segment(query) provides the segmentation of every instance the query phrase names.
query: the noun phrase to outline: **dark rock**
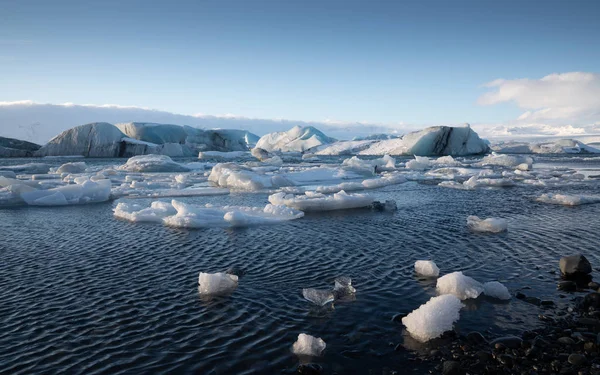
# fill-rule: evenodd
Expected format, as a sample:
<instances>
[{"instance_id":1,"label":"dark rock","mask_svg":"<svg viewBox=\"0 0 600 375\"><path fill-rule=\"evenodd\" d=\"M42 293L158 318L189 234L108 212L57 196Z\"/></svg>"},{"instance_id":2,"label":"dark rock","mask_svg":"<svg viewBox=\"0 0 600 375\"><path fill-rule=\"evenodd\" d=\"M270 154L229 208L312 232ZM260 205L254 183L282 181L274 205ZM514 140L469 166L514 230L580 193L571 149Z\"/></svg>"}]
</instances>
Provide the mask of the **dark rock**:
<instances>
[{"instance_id":1,"label":"dark rock","mask_svg":"<svg viewBox=\"0 0 600 375\"><path fill-rule=\"evenodd\" d=\"M587 295L586 295L581 303L581 307L584 309L588 309L592 307L596 309L600 308L600 293L594 292Z\"/></svg>"},{"instance_id":2,"label":"dark rock","mask_svg":"<svg viewBox=\"0 0 600 375\"><path fill-rule=\"evenodd\" d=\"M460 368L460 363L456 361L445 361L443 364L442 374L447 375L459 375L461 371Z\"/></svg>"},{"instance_id":3,"label":"dark rock","mask_svg":"<svg viewBox=\"0 0 600 375\"><path fill-rule=\"evenodd\" d=\"M311 363L307 364L300 364L297 368L297 372L298 374L307 375L318 375L323 373L323 369L320 365Z\"/></svg>"},{"instance_id":4,"label":"dark rock","mask_svg":"<svg viewBox=\"0 0 600 375\"><path fill-rule=\"evenodd\" d=\"M363 352L358 350L345 350L341 352L341 356L342 355L348 358L359 358L363 356Z\"/></svg>"},{"instance_id":5,"label":"dark rock","mask_svg":"<svg viewBox=\"0 0 600 375\"><path fill-rule=\"evenodd\" d=\"M492 354L488 352L484 351L478 351L476 354L477 357L481 363L486 363L492 360Z\"/></svg>"},{"instance_id":6,"label":"dark rock","mask_svg":"<svg viewBox=\"0 0 600 375\"><path fill-rule=\"evenodd\" d=\"M551 345L550 344L550 343L541 336L536 336L532 343L533 346L541 348L545 348Z\"/></svg>"},{"instance_id":7,"label":"dark rock","mask_svg":"<svg viewBox=\"0 0 600 375\"><path fill-rule=\"evenodd\" d=\"M585 363L586 362L586 358L584 355L576 353L572 353L574 354L569 355L568 360L569 363L575 365L581 365Z\"/></svg>"},{"instance_id":8,"label":"dark rock","mask_svg":"<svg viewBox=\"0 0 600 375\"><path fill-rule=\"evenodd\" d=\"M409 314L405 313L398 313L393 316L391 320L394 322L400 323L402 322L402 318L406 317Z\"/></svg>"},{"instance_id":9,"label":"dark rock","mask_svg":"<svg viewBox=\"0 0 600 375\"><path fill-rule=\"evenodd\" d=\"M522 339L518 337L514 336L508 336L504 337L498 338L491 342L492 347L497 345L495 344L501 344L508 348L515 349L517 349L521 347Z\"/></svg>"},{"instance_id":10,"label":"dark rock","mask_svg":"<svg viewBox=\"0 0 600 375\"><path fill-rule=\"evenodd\" d=\"M595 291L599 291L597 290L600 289L600 284L599 284L595 282L590 282L589 284L588 282L588 287L593 290Z\"/></svg>"},{"instance_id":11,"label":"dark rock","mask_svg":"<svg viewBox=\"0 0 600 375\"><path fill-rule=\"evenodd\" d=\"M584 318L579 318L577 322L582 325L595 326L600 326L600 320L591 318L587 318L583 317Z\"/></svg>"},{"instance_id":12,"label":"dark rock","mask_svg":"<svg viewBox=\"0 0 600 375\"><path fill-rule=\"evenodd\" d=\"M592 342L586 342L584 345L584 351L589 353L594 351L596 347L596 345Z\"/></svg>"},{"instance_id":13,"label":"dark rock","mask_svg":"<svg viewBox=\"0 0 600 375\"><path fill-rule=\"evenodd\" d=\"M545 306L547 307L556 305L554 303L554 301L550 300L542 300L541 302L541 306Z\"/></svg>"},{"instance_id":14,"label":"dark rock","mask_svg":"<svg viewBox=\"0 0 600 375\"><path fill-rule=\"evenodd\" d=\"M534 305L539 306L541 305L541 300L539 298L535 297L528 297L524 298L525 303L526 302Z\"/></svg>"},{"instance_id":15,"label":"dark rock","mask_svg":"<svg viewBox=\"0 0 600 375\"><path fill-rule=\"evenodd\" d=\"M572 338L568 337L561 337L556 341L564 345L574 345L575 343L575 342Z\"/></svg>"},{"instance_id":16,"label":"dark rock","mask_svg":"<svg viewBox=\"0 0 600 375\"><path fill-rule=\"evenodd\" d=\"M512 367L514 363L514 357L510 355L506 354L502 354L498 356L498 361L504 365L510 367Z\"/></svg>"},{"instance_id":17,"label":"dark rock","mask_svg":"<svg viewBox=\"0 0 600 375\"><path fill-rule=\"evenodd\" d=\"M478 345L482 344L487 343L487 341L483 335L481 333L474 331L475 332L470 332L466 337L467 341L473 345Z\"/></svg>"},{"instance_id":18,"label":"dark rock","mask_svg":"<svg viewBox=\"0 0 600 375\"><path fill-rule=\"evenodd\" d=\"M379 201L374 201L371 205L371 209L375 211L385 211L385 204Z\"/></svg>"},{"instance_id":19,"label":"dark rock","mask_svg":"<svg viewBox=\"0 0 600 375\"><path fill-rule=\"evenodd\" d=\"M592 271L591 265L587 259L581 254L577 254L560 258L559 266L562 274L567 277L572 277L580 275L586 275L591 273Z\"/></svg>"},{"instance_id":20,"label":"dark rock","mask_svg":"<svg viewBox=\"0 0 600 375\"><path fill-rule=\"evenodd\" d=\"M577 289L577 285L575 282L571 281L560 281L558 284L558 288L559 290L568 291L576 291Z\"/></svg>"},{"instance_id":21,"label":"dark rock","mask_svg":"<svg viewBox=\"0 0 600 375\"><path fill-rule=\"evenodd\" d=\"M517 292L515 295L516 298L519 299L525 299L526 297L526 295L525 294L521 292Z\"/></svg>"}]
</instances>

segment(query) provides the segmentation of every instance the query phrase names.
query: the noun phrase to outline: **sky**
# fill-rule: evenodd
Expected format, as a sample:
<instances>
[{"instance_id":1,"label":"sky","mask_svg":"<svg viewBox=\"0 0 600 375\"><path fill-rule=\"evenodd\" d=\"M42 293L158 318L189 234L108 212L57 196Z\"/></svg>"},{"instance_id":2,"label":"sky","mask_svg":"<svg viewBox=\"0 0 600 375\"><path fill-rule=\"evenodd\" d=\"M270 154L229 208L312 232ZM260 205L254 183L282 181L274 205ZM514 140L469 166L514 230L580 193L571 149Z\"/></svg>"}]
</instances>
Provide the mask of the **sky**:
<instances>
[{"instance_id":1,"label":"sky","mask_svg":"<svg viewBox=\"0 0 600 375\"><path fill-rule=\"evenodd\" d=\"M38 104L80 104L130 106L192 116L223 116L258 119L281 119L339 124L378 124L396 128L469 123L489 134L552 133L576 134L600 132L600 1L566 1L446 1L264 0L176 1L153 3L145 1L56 1L0 0L0 108L27 102ZM18 122L0 124L0 133L15 126Z\"/></svg>"}]
</instances>

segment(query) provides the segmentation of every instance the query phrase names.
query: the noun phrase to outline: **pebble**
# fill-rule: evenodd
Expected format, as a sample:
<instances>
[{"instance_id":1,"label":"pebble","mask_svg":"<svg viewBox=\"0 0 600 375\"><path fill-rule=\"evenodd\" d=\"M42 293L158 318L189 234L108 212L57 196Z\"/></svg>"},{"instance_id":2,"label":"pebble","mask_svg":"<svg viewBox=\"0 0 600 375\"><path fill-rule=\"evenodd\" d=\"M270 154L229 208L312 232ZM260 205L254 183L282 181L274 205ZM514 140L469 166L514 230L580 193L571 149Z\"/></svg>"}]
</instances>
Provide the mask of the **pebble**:
<instances>
[{"instance_id":1,"label":"pebble","mask_svg":"<svg viewBox=\"0 0 600 375\"><path fill-rule=\"evenodd\" d=\"M586 358L584 355L576 353L572 353L574 354L569 355L568 360L569 363L575 365L581 365L585 363L586 362Z\"/></svg>"}]
</instances>

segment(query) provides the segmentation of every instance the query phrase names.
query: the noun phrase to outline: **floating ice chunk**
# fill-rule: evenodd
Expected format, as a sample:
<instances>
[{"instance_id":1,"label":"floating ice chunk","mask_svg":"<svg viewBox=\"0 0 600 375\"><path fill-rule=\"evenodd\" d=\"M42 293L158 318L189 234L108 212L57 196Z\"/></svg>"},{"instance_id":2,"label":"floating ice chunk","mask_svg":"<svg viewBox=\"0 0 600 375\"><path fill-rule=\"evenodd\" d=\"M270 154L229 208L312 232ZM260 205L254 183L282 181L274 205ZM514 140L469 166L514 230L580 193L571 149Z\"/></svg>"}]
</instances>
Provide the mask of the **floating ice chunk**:
<instances>
[{"instance_id":1,"label":"floating ice chunk","mask_svg":"<svg viewBox=\"0 0 600 375\"><path fill-rule=\"evenodd\" d=\"M493 281L491 282L487 282L483 284L484 291L483 293L487 296L503 300L507 300L511 299L510 293L504 285L497 281Z\"/></svg>"},{"instance_id":2,"label":"floating ice chunk","mask_svg":"<svg viewBox=\"0 0 600 375\"><path fill-rule=\"evenodd\" d=\"M488 232L497 233L501 232L506 231L508 227L508 223L505 219L497 218L493 218L481 219L476 216L467 216L467 226L472 230L478 232Z\"/></svg>"},{"instance_id":3,"label":"floating ice chunk","mask_svg":"<svg viewBox=\"0 0 600 375\"><path fill-rule=\"evenodd\" d=\"M66 163L60 166L56 171L57 174L66 173L84 173L87 168L87 166L85 162L69 162L71 163Z\"/></svg>"},{"instance_id":4,"label":"floating ice chunk","mask_svg":"<svg viewBox=\"0 0 600 375\"><path fill-rule=\"evenodd\" d=\"M492 153L492 154L485 156L477 165L485 166L490 165L495 166L512 167L516 167L522 164L527 164L530 170L533 163L533 159L529 157L524 156L508 155Z\"/></svg>"},{"instance_id":5,"label":"floating ice chunk","mask_svg":"<svg viewBox=\"0 0 600 375\"><path fill-rule=\"evenodd\" d=\"M389 155L385 155L381 158L368 160L359 159L358 157L354 156L352 158L346 159L342 162L342 166L348 168L361 170L365 170L372 173L376 166L378 171L389 170L395 169L395 164L396 160Z\"/></svg>"},{"instance_id":6,"label":"floating ice chunk","mask_svg":"<svg viewBox=\"0 0 600 375\"><path fill-rule=\"evenodd\" d=\"M227 187L235 189L253 191L276 187L287 186L293 185L293 183L282 176L271 176L260 174L232 163L219 163L213 167L209 176L208 180L222 187Z\"/></svg>"},{"instance_id":7,"label":"floating ice chunk","mask_svg":"<svg viewBox=\"0 0 600 375\"><path fill-rule=\"evenodd\" d=\"M461 271L455 272L443 276L438 279L436 288L439 294L452 294L463 300L471 298L476 298L484 291L482 284L472 278L465 275Z\"/></svg>"},{"instance_id":8,"label":"floating ice chunk","mask_svg":"<svg viewBox=\"0 0 600 375\"><path fill-rule=\"evenodd\" d=\"M442 296L433 297L426 303L415 310L402 319L403 324L412 337L421 342L425 342L442 336L443 333L452 330L455 322L459 320L460 316L460 309L464 306L456 296L452 295L440 295Z\"/></svg>"},{"instance_id":9,"label":"floating ice chunk","mask_svg":"<svg viewBox=\"0 0 600 375\"><path fill-rule=\"evenodd\" d=\"M298 335L297 341L293 344L292 348L292 352L297 355L316 356L320 356L323 351L326 347L326 343L320 338L315 337L302 333Z\"/></svg>"},{"instance_id":10,"label":"floating ice chunk","mask_svg":"<svg viewBox=\"0 0 600 375\"><path fill-rule=\"evenodd\" d=\"M310 288L306 288L301 290L304 298L309 301L317 305L322 306L334 301L334 296L332 290L326 290Z\"/></svg>"},{"instance_id":11,"label":"floating ice chunk","mask_svg":"<svg viewBox=\"0 0 600 375\"><path fill-rule=\"evenodd\" d=\"M431 165L429 158L422 156L418 156L414 155L415 159L414 160L410 160L406 162L405 166L407 169L418 170L424 170L430 167Z\"/></svg>"},{"instance_id":12,"label":"floating ice chunk","mask_svg":"<svg viewBox=\"0 0 600 375\"><path fill-rule=\"evenodd\" d=\"M17 174L45 174L49 172L50 168L49 164L39 163L28 163L26 164L10 166L0 166L0 170L7 171L11 171Z\"/></svg>"},{"instance_id":13,"label":"floating ice chunk","mask_svg":"<svg viewBox=\"0 0 600 375\"><path fill-rule=\"evenodd\" d=\"M150 207L144 208L138 204L126 202L119 202L113 211L115 217L134 222L156 222L160 223L165 217L173 215L177 212L171 204L167 202L156 201L152 202Z\"/></svg>"},{"instance_id":14,"label":"floating ice chunk","mask_svg":"<svg viewBox=\"0 0 600 375\"><path fill-rule=\"evenodd\" d=\"M296 126L286 132L278 132L267 134L260 138L256 144L256 147L263 149L269 152L275 151L290 152L302 152L311 148L325 144L326 144L336 141L332 138L330 138L314 127L310 126L304 127Z\"/></svg>"},{"instance_id":15,"label":"floating ice chunk","mask_svg":"<svg viewBox=\"0 0 600 375\"><path fill-rule=\"evenodd\" d=\"M258 159L258 160L263 161L268 159L272 157L271 156L270 153L263 149L256 147L251 150L251 155Z\"/></svg>"},{"instance_id":16,"label":"floating ice chunk","mask_svg":"<svg viewBox=\"0 0 600 375\"><path fill-rule=\"evenodd\" d=\"M199 272L198 286L198 290L201 295L212 296L224 295L229 294L237 288L238 284L238 276L225 273L214 273L214 274Z\"/></svg>"},{"instance_id":17,"label":"floating ice chunk","mask_svg":"<svg viewBox=\"0 0 600 375\"><path fill-rule=\"evenodd\" d=\"M586 204L600 203L600 196L571 195L547 193L542 195L536 199L539 202L553 204L561 205L574 206Z\"/></svg>"},{"instance_id":18,"label":"floating ice chunk","mask_svg":"<svg viewBox=\"0 0 600 375\"><path fill-rule=\"evenodd\" d=\"M307 192L303 195L296 195L281 193L276 193L268 197L270 203L278 205L284 205L304 212L311 211L325 211L347 209L367 207L371 205L374 199L371 196L363 194L347 194L344 190L329 196L323 194Z\"/></svg>"},{"instance_id":19,"label":"floating ice chunk","mask_svg":"<svg viewBox=\"0 0 600 375\"><path fill-rule=\"evenodd\" d=\"M191 170L184 165L174 162L169 156L152 154L148 155L142 155L129 158L125 164L119 167L119 169L131 172L187 172Z\"/></svg>"},{"instance_id":20,"label":"floating ice chunk","mask_svg":"<svg viewBox=\"0 0 600 375\"><path fill-rule=\"evenodd\" d=\"M205 151L199 152L198 159L214 159L221 160L226 159L224 160L238 159L247 158L251 156L250 152L246 151L232 151L228 152L212 151Z\"/></svg>"},{"instance_id":21,"label":"floating ice chunk","mask_svg":"<svg viewBox=\"0 0 600 375\"><path fill-rule=\"evenodd\" d=\"M372 189L392 185L405 183L408 180L404 176L397 174L390 174L379 178L369 179L365 180L361 183L365 189Z\"/></svg>"},{"instance_id":22,"label":"floating ice chunk","mask_svg":"<svg viewBox=\"0 0 600 375\"><path fill-rule=\"evenodd\" d=\"M14 179L16 178L16 176L15 172L11 171L6 171L0 170L0 177L4 177Z\"/></svg>"},{"instance_id":23,"label":"floating ice chunk","mask_svg":"<svg viewBox=\"0 0 600 375\"><path fill-rule=\"evenodd\" d=\"M77 184L73 184L45 190L38 190L21 193L21 197L28 205L41 206L51 206L60 205L71 204L81 204L101 202L109 200L111 191L111 181L107 180L93 181L87 179L83 180L78 180Z\"/></svg>"},{"instance_id":24,"label":"floating ice chunk","mask_svg":"<svg viewBox=\"0 0 600 375\"><path fill-rule=\"evenodd\" d=\"M427 277L435 277L439 276L439 269L435 262L427 260L417 260L414 265L415 271L416 273Z\"/></svg>"},{"instance_id":25,"label":"floating ice chunk","mask_svg":"<svg viewBox=\"0 0 600 375\"><path fill-rule=\"evenodd\" d=\"M342 298L346 296L352 295L356 293L356 289L352 285L350 277L341 276L335 279L334 284L334 288L333 292L336 299Z\"/></svg>"},{"instance_id":26,"label":"floating ice chunk","mask_svg":"<svg viewBox=\"0 0 600 375\"><path fill-rule=\"evenodd\" d=\"M473 176L468 180L463 183L466 188L473 189L480 187L507 187L514 186L514 181L504 178L495 179L489 178L480 178L477 176Z\"/></svg>"}]
</instances>

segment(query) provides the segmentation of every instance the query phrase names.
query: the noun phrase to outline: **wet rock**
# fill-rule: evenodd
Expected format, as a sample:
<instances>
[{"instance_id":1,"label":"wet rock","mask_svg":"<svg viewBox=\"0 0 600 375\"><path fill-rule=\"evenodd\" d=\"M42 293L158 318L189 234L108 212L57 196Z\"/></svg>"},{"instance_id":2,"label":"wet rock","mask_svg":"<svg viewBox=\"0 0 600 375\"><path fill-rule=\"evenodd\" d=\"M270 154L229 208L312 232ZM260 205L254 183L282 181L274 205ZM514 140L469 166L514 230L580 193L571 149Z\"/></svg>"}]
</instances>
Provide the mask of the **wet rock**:
<instances>
[{"instance_id":1,"label":"wet rock","mask_svg":"<svg viewBox=\"0 0 600 375\"><path fill-rule=\"evenodd\" d=\"M526 295L525 294L521 292L517 292L515 295L516 298L519 299L525 299L526 297Z\"/></svg>"},{"instance_id":2,"label":"wet rock","mask_svg":"<svg viewBox=\"0 0 600 375\"><path fill-rule=\"evenodd\" d=\"M584 318L579 318L578 323L578 324L582 325L593 326L600 326L600 320L592 318L588 318L582 317Z\"/></svg>"},{"instance_id":3,"label":"wet rock","mask_svg":"<svg viewBox=\"0 0 600 375\"><path fill-rule=\"evenodd\" d=\"M481 363L486 363L492 360L492 354L488 352L484 351L478 351L476 354L477 357Z\"/></svg>"},{"instance_id":4,"label":"wet rock","mask_svg":"<svg viewBox=\"0 0 600 375\"><path fill-rule=\"evenodd\" d=\"M597 290L600 289L600 284L599 284L595 282L590 282L589 284L588 282L588 287L593 290L595 291L599 291Z\"/></svg>"},{"instance_id":5,"label":"wet rock","mask_svg":"<svg viewBox=\"0 0 600 375\"><path fill-rule=\"evenodd\" d=\"M512 349L517 349L521 347L522 339L518 337L514 336L508 336L504 337L498 338L491 342L491 346L496 346L498 344L504 345L506 347Z\"/></svg>"},{"instance_id":6,"label":"wet rock","mask_svg":"<svg viewBox=\"0 0 600 375\"><path fill-rule=\"evenodd\" d=\"M323 373L323 369L320 365L311 363L307 364L302 364L297 367L297 373L303 375L318 375Z\"/></svg>"},{"instance_id":7,"label":"wet rock","mask_svg":"<svg viewBox=\"0 0 600 375\"><path fill-rule=\"evenodd\" d=\"M581 308L585 309L589 309L591 307L596 309L600 308L600 293L594 292L586 295L581 303Z\"/></svg>"},{"instance_id":8,"label":"wet rock","mask_svg":"<svg viewBox=\"0 0 600 375\"><path fill-rule=\"evenodd\" d=\"M541 302L541 306L550 307L555 305L553 301L551 300L542 300Z\"/></svg>"},{"instance_id":9,"label":"wet rock","mask_svg":"<svg viewBox=\"0 0 600 375\"><path fill-rule=\"evenodd\" d=\"M583 275L589 275L592 271L591 264L581 253L576 255L566 256L561 258L559 264L560 270L562 274L566 277L575 277Z\"/></svg>"},{"instance_id":10,"label":"wet rock","mask_svg":"<svg viewBox=\"0 0 600 375\"><path fill-rule=\"evenodd\" d=\"M456 361L446 361L443 363L442 374L447 375L459 375L461 371L460 370L460 363Z\"/></svg>"},{"instance_id":11,"label":"wet rock","mask_svg":"<svg viewBox=\"0 0 600 375\"><path fill-rule=\"evenodd\" d=\"M577 289L577 285L575 282L571 281L560 281L558 284L558 289L564 291L576 291Z\"/></svg>"},{"instance_id":12,"label":"wet rock","mask_svg":"<svg viewBox=\"0 0 600 375\"><path fill-rule=\"evenodd\" d=\"M541 300L539 298L535 297L527 297L523 300L526 302L534 305L539 306L541 305Z\"/></svg>"},{"instance_id":13,"label":"wet rock","mask_svg":"<svg viewBox=\"0 0 600 375\"><path fill-rule=\"evenodd\" d=\"M514 357L508 354L502 354L498 356L498 361L502 364L509 367L512 367L515 361Z\"/></svg>"},{"instance_id":14,"label":"wet rock","mask_svg":"<svg viewBox=\"0 0 600 375\"><path fill-rule=\"evenodd\" d=\"M575 342L572 338L568 337L562 337L558 339L557 342L564 345L574 345L575 343Z\"/></svg>"},{"instance_id":15,"label":"wet rock","mask_svg":"<svg viewBox=\"0 0 600 375\"><path fill-rule=\"evenodd\" d=\"M483 335L480 333L475 331L468 334L467 334L466 338L468 342L474 345L479 345L485 343L487 343L487 341Z\"/></svg>"},{"instance_id":16,"label":"wet rock","mask_svg":"<svg viewBox=\"0 0 600 375\"><path fill-rule=\"evenodd\" d=\"M345 350L340 353L344 356L344 357L357 359L363 356L363 352L362 352L358 350Z\"/></svg>"},{"instance_id":17,"label":"wet rock","mask_svg":"<svg viewBox=\"0 0 600 375\"><path fill-rule=\"evenodd\" d=\"M584 355L576 353L572 353L574 354L569 355L568 360L569 363L575 365L581 365L585 363L586 362L586 358Z\"/></svg>"},{"instance_id":18,"label":"wet rock","mask_svg":"<svg viewBox=\"0 0 600 375\"><path fill-rule=\"evenodd\" d=\"M541 348L545 348L551 345L550 344L550 343L541 336L536 336L532 343L532 347L533 346Z\"/></svg>"}]
</instances>

